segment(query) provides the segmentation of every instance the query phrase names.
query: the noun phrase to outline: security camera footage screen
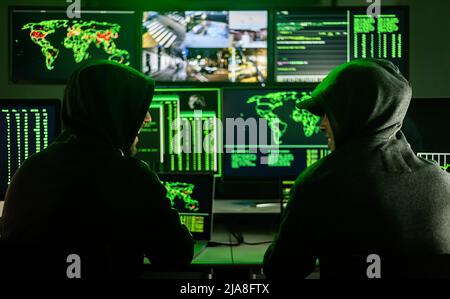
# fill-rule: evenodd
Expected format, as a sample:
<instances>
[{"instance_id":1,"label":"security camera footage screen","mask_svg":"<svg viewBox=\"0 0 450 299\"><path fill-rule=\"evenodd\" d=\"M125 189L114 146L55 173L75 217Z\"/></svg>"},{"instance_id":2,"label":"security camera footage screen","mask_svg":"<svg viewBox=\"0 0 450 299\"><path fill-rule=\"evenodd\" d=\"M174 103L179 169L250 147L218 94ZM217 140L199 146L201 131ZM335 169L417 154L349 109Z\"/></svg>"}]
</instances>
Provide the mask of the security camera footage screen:
<instances>
[{"instance_id":1,"label":"security camera footage screen","mask_svg":"<svg viewBox=\"0 0 450 299\"><path fill-rule=\"evenodd\" d=\"M267 11L174 11L162 12L148 11L143 13L142 34L143 52L142 71L156 80L162 82L178 82L182 81L195 82L227 82L258 83L265 82L267 77Z\"/></svg>"},{"instance_id":2,"label":"security camera footage screen","mask_svg":"<svg viewBox=\"0 0 450 299\"><path fill-rule=\"evenodd\" d=\"M136 42L135 25L135 13L131 11L81 11L81 18L69 19L65 10L11 10L11 34L12 82L26 81L35 82L64 83L75 69L86 62L95 59L106 59L129 65L134 66Z\"/></svg>"}]
</instances>

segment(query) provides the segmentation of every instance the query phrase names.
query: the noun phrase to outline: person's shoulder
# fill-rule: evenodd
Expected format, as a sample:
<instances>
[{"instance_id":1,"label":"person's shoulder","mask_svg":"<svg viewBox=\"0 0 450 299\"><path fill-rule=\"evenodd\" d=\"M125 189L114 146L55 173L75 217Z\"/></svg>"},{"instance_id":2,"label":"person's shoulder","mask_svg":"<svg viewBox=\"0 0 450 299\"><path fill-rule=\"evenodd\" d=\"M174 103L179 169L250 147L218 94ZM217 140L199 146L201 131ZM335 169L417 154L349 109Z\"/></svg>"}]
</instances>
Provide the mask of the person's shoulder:
<instances>
[{"instance_id":1,"label":"person's shoulder","mask_svg":"<svg viewBox=\"0 0 450 299\"><path fill-rule=\"evenodd\" d=\"M308 167L297 177L296 181L296 185L301 184L303 184L317 180L318 180L322 177L328 172L327 169L330 169L329 165L333 163L333 153L331 153L331 154L320 159Z\"/></svg>"},{"instance_id":2,"label":"person's shoulder","mask_svg":"<svg viewBox=\"0 0 450 299\"><path fill-rule=\"evenodd\" d=\"M153 171L147 163L139 159L137 159L133 157L128 157L123 160L123 161L127 166L128 170L143 178L144 179L149 179L159 181L157 174Z\"/></svg>"},{"instance_id":3,"label":"person's shoulder","mask_svg":"<svg viewBox=\"0 0 450 299\"><path fill-rule=\"evenodd\" d=\"M34 153L27 157L23 163L21 164L20 169L35 167L41 167L44 165L48 165L48 160L52 158L52 149L51 144L50 146L36 153Z\"/></svg>"},{"instance_id":4,"label":"person's shoulder","mask_svg":"<svg viewBox=\"0 0 450 299\"><path fill-rule=\"evenodd\" d=\"M133 157L127 157L122 160L122 163L126 164L128 167L132 168L136 171L143 173L147 173L152 174L153 172L147 163L139 159L137 159Z\"/></svg>"}]
</instances>

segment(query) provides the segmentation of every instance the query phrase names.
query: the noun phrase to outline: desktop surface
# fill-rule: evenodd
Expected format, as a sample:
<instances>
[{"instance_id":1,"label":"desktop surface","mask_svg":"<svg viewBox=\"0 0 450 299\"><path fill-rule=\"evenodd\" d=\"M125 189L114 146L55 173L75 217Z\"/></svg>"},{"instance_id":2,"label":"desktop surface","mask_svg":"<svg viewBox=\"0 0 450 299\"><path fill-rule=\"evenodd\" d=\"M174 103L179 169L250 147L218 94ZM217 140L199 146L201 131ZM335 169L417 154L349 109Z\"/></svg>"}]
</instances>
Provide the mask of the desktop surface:
<instances>
[{"instance_id":1,"label":"desktop surface","mask_svg":"<svg viewBox=\"0 0 450 299\"><path fill-rule=\"evenodd\" d=\"M213 214L276 214L280 213L280 200L278 199L257 200L239 199L234 199L232 200L226 199L222 200L216 200L214 204Z\"/></svg>"},{"instance_id":2,"label":"desktop surface","mask_svg":"<svg viewBox=\"0 0 450 299\"><path fill-rule=\"evenodd\" d=\"M216 266L220 265L224 266L231 265L262 265L265 253L270 244L249 245L243 244L234 247L228 246L220 246L208 247L206 243L195 242L194 247L194 257L192 263L195 266L204 266L211 265ZM144 258L144 264L149 265L152 263L146 258ZM261 235L254 235L249 239L259 239ZM267 239L273 236L263 236Z\"/></svg>"}]
</instances>

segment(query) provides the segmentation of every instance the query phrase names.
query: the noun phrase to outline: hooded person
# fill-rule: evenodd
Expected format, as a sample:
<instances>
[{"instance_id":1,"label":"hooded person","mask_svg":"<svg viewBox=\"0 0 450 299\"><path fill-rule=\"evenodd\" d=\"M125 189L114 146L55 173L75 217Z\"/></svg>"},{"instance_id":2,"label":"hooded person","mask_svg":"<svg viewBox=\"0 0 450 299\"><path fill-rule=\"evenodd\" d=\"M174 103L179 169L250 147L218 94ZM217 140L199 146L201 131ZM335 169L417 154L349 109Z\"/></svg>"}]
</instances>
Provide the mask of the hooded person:
<instances>
[{"instance_id":1,"label":"hooded person","mask_svg":"<svg viewBox=\"0 0 450 299\"><path fill-rule=\"evenodd\" d=\"M64 244L73 249L87 244L104 249L105 254L94 261L100 263L103 258L106 269L102 275L109 275L113 278L124 277L137 278L141 273L144 255L148 258L153 266L173 269L189 265L193 257L193 242L191 234L180 222L178 212L171 208L170 202L166 197L166 190L157 177L144 162L132 157L135 152L138 133L147 117L155 86L154 81L133 69L111 61L97 61L83 66L72 74L65 91L62 115L63 132L48 148L28 158L15 174L7 191L3 213L2 239L17 242Z\"/></svg>"},{"instance_id":2,"label":"hooded person","mask_svg":"<svg viewBox=\"0 0 450 299\"><path fill-rule=\"evenodd\" d=\"M264 256L264 272L268 278L304 278L314 271L317 258L320 263L320 278L342 278L401 277L435 276L448 275L450 267L447 259L447 268L437 269L450 250L450 175L432 162L416 157L400 129L411 99L411 86L390 61L374 59L362 59L349 62L337 67L319 84L308 98L302 98L296 105L297 109L305 109L323 118L321 129L325 129L332 152L301 173L291 191L289 202L282 216L279 232Z\"/></svg>"}]
</instances>

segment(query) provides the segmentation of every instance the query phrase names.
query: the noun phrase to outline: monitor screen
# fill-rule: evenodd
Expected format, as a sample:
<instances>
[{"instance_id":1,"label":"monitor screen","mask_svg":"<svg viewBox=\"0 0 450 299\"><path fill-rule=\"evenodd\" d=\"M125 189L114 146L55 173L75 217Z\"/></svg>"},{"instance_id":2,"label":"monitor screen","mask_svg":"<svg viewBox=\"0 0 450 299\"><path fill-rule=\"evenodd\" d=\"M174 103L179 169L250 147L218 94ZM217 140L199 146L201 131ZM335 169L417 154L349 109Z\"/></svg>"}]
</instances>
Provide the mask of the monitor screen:
<instances>
[{"instance_id":1,"label":"monitor screen","mask_svg":"<svg viewBox=\"0 0 450 299\"><path fill-rule=\"evenodd\" d=\"M307 167L329 153L325 134L319 130L320 118L304 110L295 110L295 102L299 100L305 95L309 94L311 90L303 89L304 90L283 88L273 89L260 89L224 89L223 113L224 129L224 176L249 177L279 177L296 176Z\"/></svg>"},{"instance_id":2,"label":"monitor screen","mask_svg":"<svg viewBox=\"0 0 450 299\"><path fill-rule=\"evenodd\" d=\"M172 89L157 89L149 110L153 120L142 129L139 138L136 157L148 163L153 170L160 172L207 173L222 175L222 163L220 155L221 136L222 132L219 125L219 120L221 113L221 93L219 88L176 88Z\"/></svg>"},{"instance_id":3,"label":"monitor screen","mask_svg":"<svg viewBox=\"0 0 450 299\"><path fill-rule=\"evenodd\" d=\"M142 42L143 52L142 71L160 82L226 82L259 83L265 82L267 77L267 32L268 18L267 11L167 11L163 12L147 11L143 13L142 34Z\"/></svg>"},{"instance_id":4,"label":"monitor screen","mask_svg":"<svg viewBox=\"0 0 450 299\"><path fill-rule=\"evenodd\" d=\"M214 192L214 179L213 175L200 175L162 174L158 174L160 179L167 191L167 197L170 201L172 206L179 212L181 221L189 229L195 240L210 240L212 229L212 208Z\"/></svg>"},{"instance_id":5,"label":"monitor screen","mask_svg":"<svg viewBox=\"0 0 450 299\"><path fill-rule=\"evenodd\" d=\"M276 11L275 20L275 82L319 82L335 67L350 60L360 58L379 58L388 59L398 66L403 75L408 76L408 56L409 48L408 12L407 7L397 8L383 6L381 13L377 19L367 15L366 7L354 8L329 8L294 11Z\"/></svg>"},{"instance_id":6,"label":"monitor screen","mask_svg":"<svg viewBox=\"0 0 450 299\"><path fill-rule=\"evenodd\" d=\"M11 74L13 82L64 83L78 66L93 59L107 59L136 67L136 30L135 12L129 11L95 11L83 10L80 18L69 19L64 10L12 9L10 19L11 53Z\"/></svg>"},{"instance_id":7,"label":"monitor screen","mask_svg":"<svg viewBox=\"0 0 450 299\"><path fill-rule=\"evenodd\" d=\"M412 100L403 124L402 130L415 153L419 156L428 159L436 161L444 170L450 172L450 139L445 137L448 135L448 113L450 110L450 98L430 98L428 99L412 99Z\"/></svg>"},{"instance_id":8,"label":"monitor screen","mask_svg":"<svg viewBox=\"0 0 450 299\"><path fill-rule=\"evenodd\" d=\"M280 182L280 190L281 208L281 212L282 214L287 205L291 197L291 191L292 189L295 185L295 179L293 178L287 179L289 178L282 178Z\"/></svg>"},{"instance_id":9,"label":"monitor screen","mask_svg":"<svg viewBox=\"0 0 450 299\"><path fill-rule=\"evenodd\" d=\"M52 142L59 133L60 127L60 100L0 100L0 200L3 200L7 188L15 172L27 157L44 149Z\"/></svg>"}]
</instances>

